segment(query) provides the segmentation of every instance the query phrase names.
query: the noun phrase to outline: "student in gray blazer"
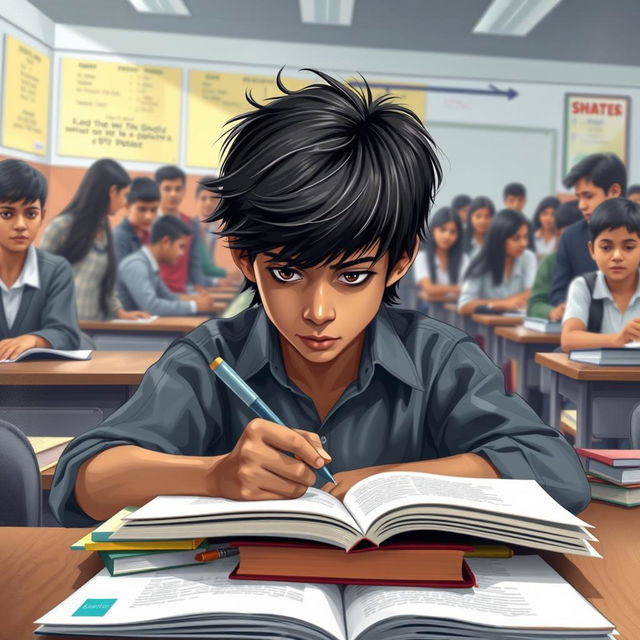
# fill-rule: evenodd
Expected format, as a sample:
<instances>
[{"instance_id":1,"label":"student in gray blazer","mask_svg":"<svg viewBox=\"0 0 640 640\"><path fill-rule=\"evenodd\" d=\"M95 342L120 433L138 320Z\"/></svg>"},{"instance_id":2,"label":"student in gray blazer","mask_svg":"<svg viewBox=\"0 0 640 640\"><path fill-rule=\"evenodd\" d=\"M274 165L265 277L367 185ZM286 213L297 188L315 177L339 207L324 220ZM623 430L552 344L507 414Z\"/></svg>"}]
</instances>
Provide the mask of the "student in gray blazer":
<instances>
[{"instance_id":1,"label":"student in gray blazer","mask_svg":"<svg viewBox=\"0 0 640 640\"><path fill-rule=\"evenodd\" d=\"M209 313L213 311L213 298L207 293L192 295L179 295L169 290L160 277L160 264L175 264L184 254L191 231L187 224L175 216L165 216L158 219L152 228L150 244L127 256L119 265L118 278L118 296L125 309L140 309L157 316L172 316L191 315L197 313Z\"/></svg>"},{"instance_id":2,"label":"student in gray blazer","mask_svg":"<svg viewBox=\"0 0 640 640\"><path fill-rule=\"evenodd\" d=\"M76 349L81 343L74 294L74 287L71 267L64 258L36 249L32 244L43 221L47 191L46 180L42 174L22 161L7 160L0 162L0 360L13 359L28 349L35 348Z\"/></svg>"}]
</instances>

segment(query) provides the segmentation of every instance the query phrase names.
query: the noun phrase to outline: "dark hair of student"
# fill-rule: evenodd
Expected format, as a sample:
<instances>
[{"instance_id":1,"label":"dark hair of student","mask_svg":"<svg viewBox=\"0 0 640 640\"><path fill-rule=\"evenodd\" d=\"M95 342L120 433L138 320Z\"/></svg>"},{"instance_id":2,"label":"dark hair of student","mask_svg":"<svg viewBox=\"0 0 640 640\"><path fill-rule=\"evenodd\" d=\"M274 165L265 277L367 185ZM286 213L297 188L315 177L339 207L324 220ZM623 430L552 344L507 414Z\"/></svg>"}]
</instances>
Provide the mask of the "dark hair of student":
<instances>
[{"instance_id":1,"label":"dark hair of student","mask_svg":"<svg viewBox=\"0 0 640 640\"><path fill-rule=\"evenodd\" d=\"M549 196L542 199L538 205L535 211L533 218L533 231L539 230L541 226L540 220L540 216L542 212L549 208L553 208L555 213L560 204L560 200L554 196Z\"/></svg>"},{"instance_id":2,"label":"dark hair of student","mask_svg":"<svg viewBox=\"0 0 640 640\"><path fill-rule=\"evenodd\" d=\"M625 227L629 232L640 236L640 205L625 198L614 198L606 200L596 207L589 219L589 230L593 242L601 232L608 230L613 230L620 227Z\"/></svg>"},{"instance_id":3,"label":"dark hair of student","mask_svg":"<svg viewBox=\"0 0 640 640\"><path fill-rule=\"evenodd\" d=\"M578 206L578 200L571 200L560 204L555 213L555 218L556 230L560 230L584 219L583 215Z\"/></svg>"},{"instance_id":4,"label":"dark hair of student","mask_svg":"<svg viewBox=\"0 0 640 640\"><path fill-rule=\"evenodd\" d=\"M205 222L221 222L220 236L227 238L231 248L244 252L252 262L259 253L284 247L277 258L293 268L304 269L332 262L377 247L375 258L388 254L389 266L387 275L404 254L412 255L417 235L424 240L428 214L442 175L433 140L418 117L409 109L394 102L389 94L374 99L366 80L361 88L347 84L323 72L306 68L322 80L296 91L286 88L278 72L276 80L281 95L262 104L247 95L253 110L235 117L229 122L234 125L223 143L223 161L219 178L205 182L205 187L221 197L216 210ZM388 304L397 301L397 283L385 289L383 302ZM254 291L254 304L260 300L255 284L249 282L244 286Z\"/></svg>"},{"instance_id":5,"label":"dark hair of student","mask_svg":"<svg viewBox=\"0 0 640 640\"><path fill-rule=\"evenodd\" d=\"M520 197L526 197L526 188L522 183L514 182L508 184L504 187L503 194L503 199L507 199L507 196Z\"/></svg>"},{"instance_id":6,"label":"dark hair of student","mask_svg":"<svg viewBox=\"0 0 640 640\"><path fill-rule=\"evenodd\" d=\"M455 196L452 201L450 206L455 212L459 214L460 209L470 205L471 201L471 197L465 194L460 194Z\"/></svg>"},{"instance_id":7,"label":"dark hair of student","mask_svg":"<svg viewBox=\"0 0 640 640\"><path fill-rule=\"evenodd\" d=\"M468 253L471 251L474 234L473 228L471 224L472 216L477 210L486 208L489 209L490 215L492 218L495 214L495 208L493 202L488 197L482 196L476 196L471 202L468 211L463 243L463 252Z\"/></svg>"},{"instance_id":8,"label":"dark hair of student","mask_svg":"<svg viewBox=\"0 0 640 640\"><path fill-rule=\"evenodd\" d=\"M128 174L120 164L110 159L100 159L92 164L87 170L77 190L69 204L62 210L61 214L69 214L74 218L68 234L57 253L68 260L72 265L84 258L92 247L99 229L105 233L107 241L108 267L105 276L100 284L100 304L102 312L106 317L109 309L107 300L116 283L117 264L108 217L110 201L110 188L114 185L118 191L129 185L131 180Z\"/></svg>"},{"instance_id":9,"label":"dark hair of student","mask_svg":"<svg viewBox=\"0 0 640 640\"><path fill-rule=\"evenodd\" d=\"M492 281L495 286L500 285L504 277L505 257L505 241L516 234L523 225L528 225L527 219L522 213L509 209L504 209L495 214L485 237L483 245L479 252L472 260L465 273L465 278L474 277L480 277L487 273L492 274Z\"/></svg>"},{"instance_id":10,"label":"dark hair of student","mask_svg":"<svg viewBox=\"0 0 640 640\"><path fill-rule=\"evenodd\" d=\"M640 193L640 184L633 184L627 188L626 195L629 196L633 194Z\"/></svg>"},{"instance_id":11,"label":"dark hair of student","mask_svg":"<svg viewBox=\"0 0 640 640\"><path fill-rule=\"evenodd\" d=\"M175 165L166 165L157 169L154 176L156 182L159 186L164 180L173 180L180 179L184 185L186 182L186 175L184 171Z\"/></svg>"},{"instance_id":12,"label":"dark hair of student","mask_svg":"<svg viewBox=\"0 0 640 640\"><path fill-rule=\"evenodd\" d=\"M158 187L158 183L151 179L146 177L139 177L134 179L131 183L130 189L127 195L127 203L132 204L138 201L149 202L160 201L160 191Z\"/></svg>"},{"instance_id":13,"label":"dark hair of student","mask_svg":"<svg viewBox=\"0 0 640 640\"><path fill-rule=\"evenodd\" d=\"M158 218L153 224L150 236L150 240L151 244L155 244L165 237L169 237L172 242L178 239L192 234L191 228L178 217L170 215L166 215Z\"/></svg>"},{"instance_id":14,"label":"dark hair of student","mask_svg":"<svg viewBox=\"0 0 640 640\"><path fill-rule=\"evenodd\" d=\"M600 153L587 156L575 165L564 179L563 183L566 188L572 188L580 178L585 178L607 194L614 184L619 184L621 188L621 194L623 197L626 193L627 181L627 174L625 166L617 155L610 153Z\"/></svg>"},{"instance_id":15,"label":"dark hair of student","mask_svg":"<svg viewBox=\"0 0 640 640\"><path fill-rule=\"evenodd\" d=\"M436 259L437 246L433 238L432 232L435 228L450 222L454 222L458 236L456 242L448 249L448 273L451 284L457 284L460 277L460 268L463 256L463 239L462 224L459 216L455 210L451 207L441 207L430 216L428 224L428 233L426 234L425 245L430 280L434 283L438 282L437 274Z\"/></svg>"},{"instance_id":16,"label":"dark hair of student","mask_svg":"<svg viewBox=\"0 0 640 640\"><path fill-rule=\"evenodd\" d=\"M0 201L11 203L23 202L30 203L39 201L42 209L45 205L48 191L46 179L42 173L22 160L7 159L0 162Z\"/></svg>"},{"instance_id":17,"label":"dark hair of student","mask_svg":"<svg viewBox=\"0 0 640 640\"><path fill-rule=\"evenodd\" d=\"M204 176L197 184L195 194L196 198L198 197L200 193L204 190L206 190L205 184L203 183L207 183L212 181L216 179L216 177L212 175L207 175L209 176Z\"/></svg>"}]
</instances>

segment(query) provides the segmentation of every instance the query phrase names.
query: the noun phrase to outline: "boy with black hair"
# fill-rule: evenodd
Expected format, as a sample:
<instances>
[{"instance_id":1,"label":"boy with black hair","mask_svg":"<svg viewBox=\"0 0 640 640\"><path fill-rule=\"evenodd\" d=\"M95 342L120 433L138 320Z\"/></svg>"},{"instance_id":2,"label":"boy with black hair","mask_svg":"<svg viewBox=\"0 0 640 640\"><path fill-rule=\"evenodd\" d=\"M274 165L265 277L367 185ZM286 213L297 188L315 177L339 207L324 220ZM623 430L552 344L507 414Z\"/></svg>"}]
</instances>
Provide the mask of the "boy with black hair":
<instances>
[{"instance_id":1,"label":"boy with black hair","mask_svg":"<svg viewBox=\"0 0 640 640\"><path fill-rule=\"evenodd\" d=\"M150 238L150 244L127 256L119 265L118 282L118 295L125 309L141 309L153 315L164 316L179 316L200 313L209 313L214 311L214 300L205 292L193 296L175 294L168 289L159 276L159 266L163 264L174 264L184 253L192 229L181 220L173 216L165 216L158 219L153 226Z\"/></svg>"},{"instance_id":2,"label":"boy with black hair","mask_svg":"<svg viewBox=\"0 0 640 640\"><path fill-rule=\"evenodd\" d=\"M171 291L181 294L188 293L188 289L202 289L211 285L212 281L203 272L199 253L193 241L199 234L200 221L196 218L192 218L179 210L184 198L186 183L186 174L178 166L168 165L159 168L155 174L155 179L159 187L161 196L160 207L160 216L172 215L177 217L190 227L193 233L188 237L185 252L175 264L160 264L160 274L163 281Z\"/></svg>"},{"instance_id":3,"label":"boy with black hair","mask_svg":"<svg viewBox=\"0 0 640 640\"><path fill-rule=\"evenodd\" d=\"M517 182L506 184L503 191L503 200L504 208L514 210L522 213L526 204L526 189L524 185Z\"/></svg>"},{"instance_id":4,"label":"boy with black hair","mask_svg":"<svg viewBox=\"0 0 640 640\"><path fill-rule=\"evenodd\" d=\"M276 79L282 95L261 105L248 96L254 110L238 116L224 146L225 157L219 178L205 185L222 199L210 222L217 222L258 304L230 319L210 320L172 345L147 373L133 397L99 427L74 439L59 460L51 494L52 509L62 523L79 526L111 515L124 505L142 504L158 494L210 495L242 500L296 498L318 481L314 471L328 462L338 484L323 487L340 498L357 480L385 470L420 471L462 476L534 478L565 507L578 512L589 502L588 485L573 448L554 430L544 424L521 398L505 393L502 373L465 333L416 312L392 308L398 283L414 260L441 174L434 143L417 115L386 97L374 99L366 86L362 91L317 71L322 81L293 92ZM209 370L209 363L222 356L291 429L259 418Z\"/></svg>"},{"instance_id":5,"label":"boy with black hair","mask_svg":"<svg viewBox=\"0 0 640 640\"><path fill-rule=\"evenodd\" d=\"M574 279L570 286L563 321L561 342L563 350L617 347L623 347L626 343L640 340L640 205L624 198L604 200L595 210L589 219L589 230L591 237L588 248L599 270Z\"/></svg>"},{"instance_id":6,"label":"boy with black hair","mask_svg":"<svg viewBox=\"0 0 640 640\"><path fill-rule=\"evenodd\" d=\"M133 180L126 198L126 206L127 215L113 231L113 240L117 258L119 263L128 255L138 250L149 242L150 230L156 217L160 203L160 192L157 184L154 180L144 177L138 177Z\"/></svg>"},{"instance_id":7,"label":"boy with black hair","mask_svg":"<svg viewBox=\"0 0 640 640\"><path fill-rule=\"evenodd\" d=\"M630 200L636 203L640 204L640 184L635 184L628 187L626 197Z\"/></svg>"},{"instance_id":8,"label":"boy with black hair","mask_svg":"<svg viewBox=\"0 0 640 640\"><path fill-rule=\"evenodd\" d=\"M576 164L565 178L563 184L568 188L574 187L578 203L584 219L570 226L560 239L553 275L550 301L555 307L566 301L568 288L572 280L583 273L594 271L597 267L588 249L588 245L591 240L589 232L589 218L597 206L607 199L625 196L627 181L626 167L615 154L601 153L588 156Z\"/></svg>"},{"instance_id":9,"label":"boy with black hair","mask_svg":"<svg viewBox=\"0 0 640 640\"><path fill-rule=\"evenodd\" d=\"M9 159L0 162L0 360L15 358L30 348L78 349L80 337L75 301L72 270L66 259L35 248L33 243L44 219L47 190L47 183L42 173L20 160Z\"/></svg>"}]
</instances>

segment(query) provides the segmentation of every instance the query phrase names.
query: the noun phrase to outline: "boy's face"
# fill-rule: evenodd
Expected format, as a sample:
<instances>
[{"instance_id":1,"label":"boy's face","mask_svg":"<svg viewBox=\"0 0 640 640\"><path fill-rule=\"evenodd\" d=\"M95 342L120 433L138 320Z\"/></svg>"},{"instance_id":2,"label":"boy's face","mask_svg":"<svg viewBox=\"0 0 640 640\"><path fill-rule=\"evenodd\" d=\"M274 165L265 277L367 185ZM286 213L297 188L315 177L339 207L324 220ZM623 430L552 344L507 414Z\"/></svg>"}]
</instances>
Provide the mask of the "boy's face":
<instances>
[{"instance_id":1,"label":"boy's face","mask_svg":"<svg viewBox=\"0 0 640 640\"><path fill-rule=\"evenodd\" d=\"M217 196L203 188L198 195L196 201L197 202L198 214L201 219L208 217L213 213L217 203Z\"/></svg>"},{"instance_id":2,"label":"boy's face","mask_svg":"<svg viewBox=\"0 0 640 640\"><path fill-rule=\"evenodd\" d=\"M529 243L529 230L527 225L523 224L513 236L509 237L505 240L505 251L506 255L512 258L515 258L523 254Z\"/></svg>"},{"instance_id":3,"label":"boy's face","mask_svg":"<svg viewBox=\"0 0 640 640\"><path fill-rule=\"evenodd\" d=\"M16 253L24 252L33 241L42 224L45 211L41 206L40 200L28 202L24 201L16 202L0 202L0 248L5 251Z\"/></svg>"},{"instance_id":4,"label":"boy's face","mask_svg":"<svg viewBox=\"0 0 640 640\"><path fill-rule=\"evenodd\" d=\"M605 191L586 178L579 178L575 184L575 192L578 199L578 206L587 222L589 221L591 215L597 206L602 202L608 199L621 196L621 188L619 184L613 184L608 192Z\"/></svg>"},{"instance_id":5,"label":"boy's face","mask_svg":"<svg viewBox=\"0 0 640 640\"><path fill-rule=\"evenodd\" d=\"M248 279L256 283L266 314L284 339L306 360L316 363L325 363L334 360L355 340L360 337L379 310L385 289L403 276L411 265L412 258L406 256L398 262L388 276L388 253L373 264L376 246L368 251L304 270L287 266L285 262L270 261L280 250L258 254L253 264L236 250L232 252L237 265Z\"/></svg>"},{"instance_id":6,"label":"boy's face","mask_svg":"<svg viewBox=\"0 0 640 640\"><path fill-rule=\"evenodd\" d=\"M187 237L178 238L172 241L167 235L160 240L160 247L159 262L166 264L173 265L177 263L180 258L184 255L188 241Z\"/></svg>"},{"instance_id":7,"label":"boy's face","mask_svg":"<svg viewBox=\"0 0 640 640\"><path fill-rule=\"evenodd\" d=\"M598 267L610 281L622 281L629 277L633 278L640 264L640 237L623 226L603 231L595 238L593 242L589 242L589 250Z\"/></svg>"},{"instance_id":8,"label":"boy's face","mask_svg":"<svg viewBox=\"0 0 640 640\"><path fill-rule=\"evenodd\" d=\"M153 224L157 214L160 202L158 201L145 201L139 200L131 204L127 203L127 216L130 223L137 231L148 232Z\"/></svg>"},{"instance_id":9,"label":"boy's face","mask_svg":"<svg viewBox=\"0 0 640 640\"><path fill-rule=\"evenodd\" d=\"M159 186L161 197L160 205L163 211L172 213L177 211L183 199L185 190L185 183L179 178L169 180L163 180Z\"/></svg>"},{"instance_id":10,"label":"boy's face","mask_svg":"<svg viewBox=\"0 0 640 640\"><path fill-rule=\"evenodd\" d=\"M523 212L526 201L526 198L523 196L511 195L507 195L504 200L504 204L505 208L511 209L519 212Z\"/></svg>"}]
</instances>

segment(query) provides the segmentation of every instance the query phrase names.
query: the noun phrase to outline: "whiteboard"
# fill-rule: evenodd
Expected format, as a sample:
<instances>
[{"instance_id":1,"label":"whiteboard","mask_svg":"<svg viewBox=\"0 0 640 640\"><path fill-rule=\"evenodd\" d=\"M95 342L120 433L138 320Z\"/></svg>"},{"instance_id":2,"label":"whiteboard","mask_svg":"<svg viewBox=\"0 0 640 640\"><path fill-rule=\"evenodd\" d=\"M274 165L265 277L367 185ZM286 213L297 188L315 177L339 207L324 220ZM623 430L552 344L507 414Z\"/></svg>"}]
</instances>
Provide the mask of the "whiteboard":
<instances>
[{"instance_id":1,"label":"whiteboard","mask_svg":"<svg viewBox=\"0 0 640 640\"><path fill-rule=\"evenodd\" d=\"M438 154L442 165L444 177L442 185L436 197L436 207L448 205L456 194L465 193L471 196L484 195L490 197L498 210L502 208L502 189L508 182L522 182L527 189L526 216L531 217L540 200L546 196L555 194L557 150L555 130L486 126L453 123L427 122L427 128L439 149Z\"/></svg>"}]
</instances>

